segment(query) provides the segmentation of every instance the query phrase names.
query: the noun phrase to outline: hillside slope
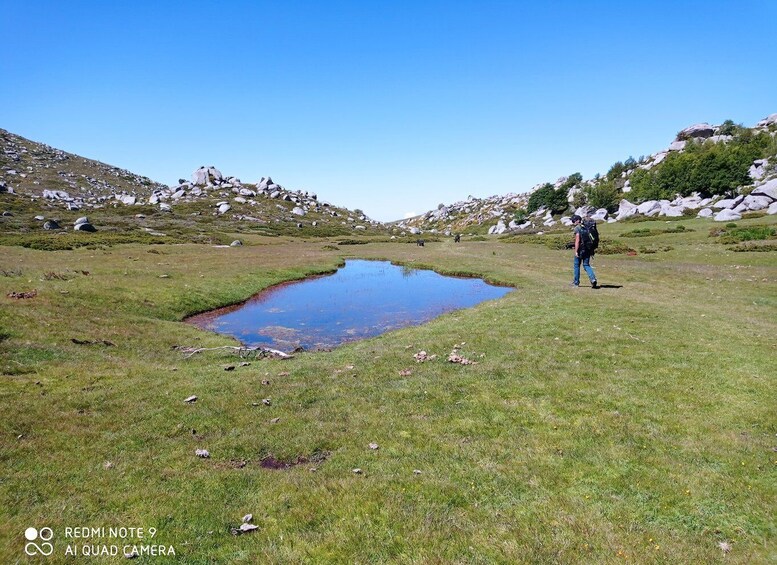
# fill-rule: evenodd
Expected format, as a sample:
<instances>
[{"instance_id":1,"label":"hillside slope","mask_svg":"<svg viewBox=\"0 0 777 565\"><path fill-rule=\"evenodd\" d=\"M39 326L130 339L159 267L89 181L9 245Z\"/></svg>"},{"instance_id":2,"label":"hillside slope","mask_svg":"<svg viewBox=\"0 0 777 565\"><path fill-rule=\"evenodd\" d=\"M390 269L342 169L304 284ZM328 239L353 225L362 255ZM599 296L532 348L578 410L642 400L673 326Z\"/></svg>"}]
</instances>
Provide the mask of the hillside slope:
<instances>
[{"instance_id":1,"label":"hillside slope","mask_svg":"<svg viewBox=\"0 0 777 565\"><path fill-rule=\"evenodd\" d=\"M73 242L68 237L51 240L52 233L64 234L69 231L106 232L114 235L115 242L139 239L172 237L166 241L200 241L226 243L234 239L226 234L252 233L266 235L330 236L357 233L385 233L383 226L357 210L352 210L320 200L316 194L306 191L288 189L265 176L255 183L245 183L210 166L196 169L189 180L181 179L178 185L170 187L129 171L76 155L0 130L0 225L0 234L6 234L2 242L46 248L68 247Z\"/></svg>"},{"instance_id":2,"label":"hillside slope","mask_svg":"<svg viewBox=\"0 0 777 565\"><path fill-rule=\"evenodd\" d=\"M615 162L606 174L585 181L578 172L554 181L536 185L524 193L512 193L456 202L396 224L400 228L416 233L428 232L449 234L457 232L498 234L550 228L558 224L568 224L570 213L591 214L599 221L617 221L636 215L709 217L719 221L737 220L743 213L765 211L771 215L777 212L777 115L773 113L750 128L735 124L729 120L720 125L696 124L681 130L667 148L649 156Z\"/></svg>"}]
</instances>

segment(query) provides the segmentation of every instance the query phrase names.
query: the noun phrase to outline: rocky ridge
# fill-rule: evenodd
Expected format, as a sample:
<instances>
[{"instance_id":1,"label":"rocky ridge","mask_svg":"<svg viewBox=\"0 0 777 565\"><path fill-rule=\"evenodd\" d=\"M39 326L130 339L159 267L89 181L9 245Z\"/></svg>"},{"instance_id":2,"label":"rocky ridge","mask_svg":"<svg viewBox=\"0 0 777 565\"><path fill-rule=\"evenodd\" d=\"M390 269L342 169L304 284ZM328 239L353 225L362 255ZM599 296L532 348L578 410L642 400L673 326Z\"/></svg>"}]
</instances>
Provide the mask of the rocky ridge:
<instances>
[{"instance_id":1,"label":"rocky ridge","mask_svg":"<svg viewBox=\"0 0 777 565\"><path fill-rule=\"evenodd\" d=\"M150 179L120 168L89 159L32 141L0 129L0 192L20 194L59 201L71 209L100 205L109 199L146 195L165 186Z\"/></svg>"},{"instance_id":2,"label":"rocky ridge","mask_svg":"<svg viewBox=\"0 0 777 565\"><path fill-rule=\"evenodd\" d=\"M287 223L314 228L325 225L336 226L347 231L360 231L383 226L359 211L352 211L321 200L313 192L287 189L268 176L255 183L245 183L233 176L226 176L213 166L201 166L193 172L190 179L180 179L176 186L168 186L119 168L62 151L18 136L0 129L0 192L41 203L41 210L54 217L57 211L91 211L127 207L138 207L138 217L148 213L149 207L160 213L174 213L178 210L190 216L208 214L229 220L234 225ZM40 226L49 230L66 229L59 226L58 218L51 217Z\"/></svg>"},{"instance_id":3,"label":"rocky ridge","mask_svg":"<svg viewBox=\"0 0 777 565\"><path fill-rule=\"evenodd\" d=\"M614 222L638 215L675 217L686 216L692 211L699 211L694 216L721 221L739 220L742 214L751 211L764 211L768 214L777 214L777 164L764 159L756 159L748 171L753 184L740 187L738 196L731 198L722 197L704 198L696 194L684 198L679 196L672 200L652 200L636 204L626 198L631 189L628 178L637 168L650 169L663 161L672 152L683 152L689 142L698 141L725 143L731 141L732 136L721 133L723 127L703 123L690 126L679 132L668 148L651 155L635 164L634 168L623 172L622 199L616 212L611 214L605 209L593 209L587 206L576 207L575 213L582 215L589 214L598 221ZM521 221L516 221L516 212L527 207L530 195L545 184L541 183L522 194L512 193L481 198L470 197L466 200L439 207L422 215L395 223L398 228L415 234L426 233L442 233L448 235L457 232L464 232L487 224L489 235L549 228L558 224L571 225L570 215L556 217L543 206ZM752 132L767 132L772 136L777 135L777 114L772 114L754 125ZM599 178L582 181L569 189L568 200L572 205L580 191L598 184ZM552 186L556 190L568 181L567 177L560 177Z\"/></svg>"}]
</instances>

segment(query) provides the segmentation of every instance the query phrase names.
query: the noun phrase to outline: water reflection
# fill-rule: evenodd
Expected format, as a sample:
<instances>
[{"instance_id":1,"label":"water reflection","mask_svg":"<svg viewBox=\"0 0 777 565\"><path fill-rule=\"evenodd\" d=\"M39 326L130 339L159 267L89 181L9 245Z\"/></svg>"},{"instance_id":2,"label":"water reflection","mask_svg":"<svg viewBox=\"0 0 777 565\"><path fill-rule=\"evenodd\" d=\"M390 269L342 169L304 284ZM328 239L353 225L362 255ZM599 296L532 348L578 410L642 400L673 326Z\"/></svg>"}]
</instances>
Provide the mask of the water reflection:
<instances>
[{"instance_id":1,"label":"water reflection","mask_svg":"<svg viewBox=\"0 0 777 565\"><path fill-rule=\"evenodd\" d=\"M206 329L233 336L246 345L268 347L289 352L300 346L306 350L328 349L349 341L375 336L391 330L426 322L444 313L473 306L483 301L501 297L514 289L490 285L479 279L442 276L432 271L395 266L384 261L348 260L345 266L332 275L283 284L264 291L242 305L193 316L188 321Z\"/></svg>"}]
</instances>

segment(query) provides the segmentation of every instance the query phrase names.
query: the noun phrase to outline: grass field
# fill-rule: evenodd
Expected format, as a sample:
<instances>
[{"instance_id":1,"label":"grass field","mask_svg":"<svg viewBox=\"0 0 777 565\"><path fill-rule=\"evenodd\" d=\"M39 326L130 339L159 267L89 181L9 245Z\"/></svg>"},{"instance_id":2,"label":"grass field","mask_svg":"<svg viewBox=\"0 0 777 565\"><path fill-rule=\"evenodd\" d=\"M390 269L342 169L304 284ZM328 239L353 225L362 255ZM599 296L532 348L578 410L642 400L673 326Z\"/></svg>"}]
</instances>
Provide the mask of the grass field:
<instances>
[{"instance_id":1,"label":"grass field","mask_svg":"<svg viewBox=\"0 0 777 565\"><path fill-rule=\"evenodd\" d=\"M155 527L155 537L142 543L173 546L176 557L139 557L136 562L233 563L777 563L777 265L773 216L743 220L728 228L705 220L653 221L602 226L602 238L616 249L637 251L598 255L592 263L605 289L571 288L571 252L537 240L429 241L425 247L386 241L342 246L336 237L314 240L239 234L245 246L110 244L52 252L7 245L0 252L0 563L70 563L65 547L104 544L133 545L137 540L66 538L66 527ZM477 275L518 288L505 298L444 316L432 322L325 352L296 354L291 360L241 359L227 349L186 356L178 347L214 347L236 343L180 322L186 315L241 301L271 284L333 270L347 257L386 259L448 273ZM24 532L29 526L53 528L54 555L45 559L26 557ZM249 512L259 529L237 537L230 533ZM475 365L450 364L446 358L456 344ZM290 466L271 470L260 465L268 455ZM412 355L423 349L437 358L417 364ZM12 299L7 293L34 291L34 298ZM744 244L772 251L734 251ZM195 449L208 449L211 458L195 457ZM742 232L768 238L755 243Z\"/></svg>"}]
</instances>

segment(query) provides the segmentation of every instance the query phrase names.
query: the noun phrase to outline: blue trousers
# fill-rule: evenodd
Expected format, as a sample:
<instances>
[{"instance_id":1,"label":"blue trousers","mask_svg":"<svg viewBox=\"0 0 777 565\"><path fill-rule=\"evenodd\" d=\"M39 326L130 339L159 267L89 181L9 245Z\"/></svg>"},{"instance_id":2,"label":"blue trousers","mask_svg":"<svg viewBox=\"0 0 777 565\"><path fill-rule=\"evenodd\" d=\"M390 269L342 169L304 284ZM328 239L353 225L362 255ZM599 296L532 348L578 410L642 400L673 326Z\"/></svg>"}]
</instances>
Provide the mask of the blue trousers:
<instances>
[{"instance_id":1,"label":"blue trousers","mask_svg":"<svg viewBox=\"0 0 777 565\"><path fill-rule=\"evenodd\" d=\"M591 283L592 283L596 280L596 276L589 263L591 257L586 255L582 257L575 256L573 260L573 285L579 285L580 279L580 265L582 264L584 269L588 276Z\"/></svg>"}]
</instances>

